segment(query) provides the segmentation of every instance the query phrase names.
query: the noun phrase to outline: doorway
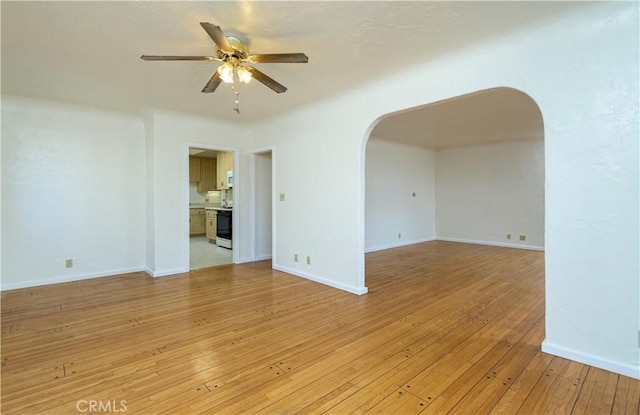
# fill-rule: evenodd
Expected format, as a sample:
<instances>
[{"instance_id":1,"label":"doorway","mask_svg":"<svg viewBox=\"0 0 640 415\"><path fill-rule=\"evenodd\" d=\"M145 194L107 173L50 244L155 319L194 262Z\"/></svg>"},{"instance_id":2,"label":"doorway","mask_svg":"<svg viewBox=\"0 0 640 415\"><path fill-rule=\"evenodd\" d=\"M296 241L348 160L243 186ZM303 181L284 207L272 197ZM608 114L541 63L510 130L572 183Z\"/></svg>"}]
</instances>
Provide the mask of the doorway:
<instances>
[{"instance_id":1,"label":"doorway","mask_svg":"<svg viewBox=\"0 0 640 415\"><path fill-rule=\"evenodd\" d=\"M189 269L193 270L234 263L234 259L232 242L233 236L233 231L230 225L234 206L233 188L227 172L233 171L233 153L217 149L194 147L189 147L189 181L188 185L189 225ZM219 216L221 220L219 224L225 224L223 238L219 238L220 228L218 221Z\"/></svg>"},{"instance_id":2,"label":"doorway","mask_svg":"<svg viewBox=\"0 0 640 415\"><path fill-rule=\"evenodd\" d=\"M269 149L256 152L252 154L253 194L253 199L254 203L253 208L254 237L253 256L256 261L271 259L274 255L274 237L273 233L274 217L275 210L273 205L274 201L273 195L275 191L273 162L274 157L272 149Z\"/></svg>"}]
</instances>

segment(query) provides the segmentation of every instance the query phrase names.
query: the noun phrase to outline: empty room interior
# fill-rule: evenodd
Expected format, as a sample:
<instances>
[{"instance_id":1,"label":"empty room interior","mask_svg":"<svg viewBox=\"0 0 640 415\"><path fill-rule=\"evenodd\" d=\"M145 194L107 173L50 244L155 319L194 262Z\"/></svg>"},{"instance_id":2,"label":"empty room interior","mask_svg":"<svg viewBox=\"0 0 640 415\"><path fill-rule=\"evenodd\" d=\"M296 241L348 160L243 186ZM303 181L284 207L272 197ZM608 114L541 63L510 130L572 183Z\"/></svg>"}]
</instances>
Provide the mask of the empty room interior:
<instances>
[{"instance_id":1,"label":"empty room interior","mask_svg":"<svg viewBox=\"0 0 640 415\"><path fill-rule=\"evenodd\" d=\"M640 410L640 59L638 2L394 2L239 2L25 2L1 1L1 156L0 247L2 414L124 413L475 414L638 414Z\"/></svg>"}]
</instances>

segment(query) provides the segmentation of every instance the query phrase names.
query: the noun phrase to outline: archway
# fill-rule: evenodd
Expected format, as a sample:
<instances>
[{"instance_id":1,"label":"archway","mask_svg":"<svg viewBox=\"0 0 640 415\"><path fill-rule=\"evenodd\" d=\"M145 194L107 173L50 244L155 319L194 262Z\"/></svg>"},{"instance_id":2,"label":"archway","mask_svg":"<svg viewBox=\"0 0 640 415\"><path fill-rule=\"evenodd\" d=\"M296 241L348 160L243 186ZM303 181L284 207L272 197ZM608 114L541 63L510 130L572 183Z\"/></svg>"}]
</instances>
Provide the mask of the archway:
<instances>
[{"instance_id":1,"label":"archway","mask_svg":"<svg viewBox=\"0 0 640 415\"><path fill-rule=\"evenodd\" d=\"M499 87L468 94L387 115L380 119L371 130L365 148L365 228L364 243L365 253L432 240L444 240L540 250L544 250L544 132L542 115L536 102L526 94L513 88Z\"/></svg>"}]
</instances>

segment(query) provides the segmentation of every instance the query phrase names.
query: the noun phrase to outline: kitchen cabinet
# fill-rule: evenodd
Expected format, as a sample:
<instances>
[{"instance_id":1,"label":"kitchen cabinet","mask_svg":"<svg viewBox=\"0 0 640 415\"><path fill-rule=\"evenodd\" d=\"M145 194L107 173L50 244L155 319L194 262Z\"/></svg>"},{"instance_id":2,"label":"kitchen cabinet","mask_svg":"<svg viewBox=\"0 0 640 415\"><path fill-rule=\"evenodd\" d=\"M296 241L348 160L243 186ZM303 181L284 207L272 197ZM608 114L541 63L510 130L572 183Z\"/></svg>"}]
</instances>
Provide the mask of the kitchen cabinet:
<instances>
[{"instance_id":1,"label":"kitchen cabinet","mask_svg":"<svg viewBox=\"0 0 640 415\"><path fill-rule=\"evenodd\" d=\"M199 159L200 169L200 180L197 185L197 189L198 193L204 193L208 191L216 190L216 159L202 158Z\"/></svg>"},{"instance_id":2,"label":"kitchen cabinet","mask_svg":"<svg viewBox=\"0 0 640 415\"><path fill-rule=\"evenodd\" d=\"M200 158L190 157L189 160L189 182L199 182L201 178L201 160Z\"/></svg>"},{"instance_id":3,"label":"kitchen cabinet","mask_svg":"<svg viewBox=\"0 0 640 415\"><path fill-rule=\"evenodd\" d=\"M217 190L229 189L227 182L227 171L233 171L233 153L229 152L225 152L219 151L217 154Z\"/></svg>"},{"instance_id":4,"label":"kitchen cabinet","mask_svg":"<svg viewBox=\"0 0 640 415\"><path fill-rule=\"evenodd\" d=\"M206 223L205 208L190 208L189 218L190 222L189 227L190 231L190 235L196 235L205 234L205 227Z\"/></svg>"},{"instance_id":5,"label":"kitchen cabinet","mask_svg":"<svg viewBox=\"0 0 640 415\"><path fill-rule=\"evenodd\" d=\"M217 217L217 213L216 210L210 209L206 209L206 236L211 243L216 243Z\"/></svg>"}]
</instances>

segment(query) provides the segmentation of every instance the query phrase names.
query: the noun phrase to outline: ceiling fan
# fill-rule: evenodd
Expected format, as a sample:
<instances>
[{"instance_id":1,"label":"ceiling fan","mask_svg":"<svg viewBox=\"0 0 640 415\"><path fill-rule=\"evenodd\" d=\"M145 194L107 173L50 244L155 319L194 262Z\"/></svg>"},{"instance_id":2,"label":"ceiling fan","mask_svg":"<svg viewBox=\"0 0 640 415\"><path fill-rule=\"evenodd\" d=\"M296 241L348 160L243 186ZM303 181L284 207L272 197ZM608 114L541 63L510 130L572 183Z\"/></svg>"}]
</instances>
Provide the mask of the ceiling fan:
<instances>
[{"instance_id":1,"label":"ceiling fan","mask_svg":"<svg viewBox=\"0 0 640 415\"><path fill-rule=\"evenodd\" d=\"M265 85L277 93L284 93L288 89L253 66L249 66L245 64L276 63L308 63L308 57L303 53L255 54L249 54L249 48L239 39L232 36L226 36L219 26L206 22L199 23L213 40L217 47L216 56L178 56L142 55L141 59L148 61L221 61L221 64L202 90L203 93L213 93L222 82L231 84L236 96L236 106L234 110L239 113L238 104L238 97L239 93L235 87L235 79L243 83L247 83L253 78Z\"/></svg>"}]
</instances>

